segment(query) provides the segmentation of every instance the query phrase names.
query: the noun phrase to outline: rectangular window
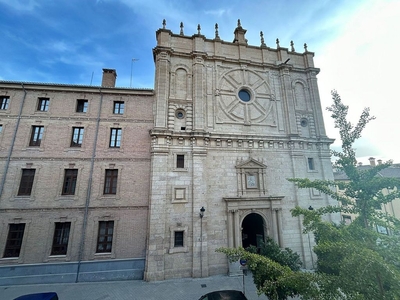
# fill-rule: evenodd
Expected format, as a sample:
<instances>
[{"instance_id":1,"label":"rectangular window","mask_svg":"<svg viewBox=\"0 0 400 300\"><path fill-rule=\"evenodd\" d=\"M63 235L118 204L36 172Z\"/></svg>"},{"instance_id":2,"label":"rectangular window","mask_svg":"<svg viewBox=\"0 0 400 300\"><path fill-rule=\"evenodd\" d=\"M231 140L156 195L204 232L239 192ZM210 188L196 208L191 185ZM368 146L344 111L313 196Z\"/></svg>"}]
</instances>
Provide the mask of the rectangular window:
<instances>
[{"instance_id":1,"label":"rectangular window","mask_svg":"<svg viewBox=\"0 0 400 300\"><path fill-rule=\"evenodd\" d=\"M4 125L0 124L0 135L2 132L3 126Z\"/></svg>"},{"instance_id":2,"label":"rectangular window","mask_svg":"<svg viewBox=\"0 0 400 300\"><path fill-rule=\"evenodd\" d=\"M32 191L33 182L34 182L35 173L35 169L22 169L22 174L19 188L18 192L18 196L30 196Z\"/></svg>"},{"instance_id":3,"label":"rectangular window","mask_svg":"<svg viewBox=\"0 0 400 300\"><path fill-rule=\"evenodd\" d=\"M315 170L314 159L312 158L308 158L308 169L311 170Z\"/></svg>"},{"instance_id":4,"label":"rectangular window","mask_svg":"<svg viewBox=\"0 0 400 300\"><path fill-rule=\"evenodd\" d=\"M124 112L124 102L122 101L114 101L114 108L113 110L114 114L123 114Z\"/></svg>"},{"instance_id":5,"label":"rectangular window","mask_svg":"<svg viewBox=\"0 0 400 300\"><path fill-rule=\"evenodd\" d=\"M183 154L180 154L176 155L176 168L184 168L184 156Z\"/></svg>"},{"instance_id":6,"label":"rectangular window","mask_svg":"<svg viewBox=\"0 0 400 300\"><path fill-rule=\"evenodd\" d=\"M7 110L9 106L9 97L7 96L0 96L0 110Z\"/></svg>"},{"instance_id":7,"label":"rectangular window","mask_svg":"<svg viewBox=\"0 0 400 300\"><path fill-rule=\"evenodd\" d=\"M100 221L99 224L98 238L97 242L96 253L107 253L111 252L112 248L113 230L114 225L114 221Z\"/></svg>"},{"instance_id":8,"label":"rectangular window","mask_svg":"<svg viewBox=\"0 0 400 300\"><path fill-rule=\"evenodd\" d=\"M20 224L9 224L9 230L6 243L5 249L3 255L4 258L11 257L19 257L23 238L24 233L25 225L24 223Z\"/></svg>"},{"instance_id":9,"label":"rectangular window","mask_svg":"<svg viewBox=\"0 0 400 300\"><path fill-rule=\"evenodd\" d=\"M62 195L74 195L75 193L76 186L77 180L78 170L76 169L65 169L64 183L63 184Z\"/></svg>"},{"instance_id":10,"label":"rectangular window","mask_svg":"<svg viewBox=\"0 0 400 300\"><path fill-rule=\"evenodd\" d=\"M51 255L66 255L68 246L69 236L71 224L70 222L56 222L55 225L52 248L51 251Z\"/></svg>"},{"instance_id":11,"label":"rectangular window","mask_svg":"<svg viewBox=\"0 0 400 300\"><path fill-rule=\"evenodd\" d=\"M88 100L80 99L77 100L76 112L86 113L88 108Z\"/></svg>"},{"instance_id":12,"label":"rectangular window","mask_svg":"<svg viewBox=\"0 0 400 300\"><path fill-rule=\"evenodd\" d=\"M44 131L44 126L32 126L32 131L29 146L40 146Z\"/></svg>"},{"instance_id":13,"label":"rectangular window","mask_svg":"<svg viewBox=\"0 0 400 300\"><path fill-rule=\"evenodd\" d=\"M111 169L107 169L105 173L104 193L105 194L116 194L117 188L118 170Z\"/></svg>"},{"instance_id":14,"label":"rectangular window","mask_svg":"<svg viewBox=\"0 0 400 300\"><path fill-rule=\"evenodd\" d=\"M120 128L111 128L110 141L109 147L114 148L120 148L121 143L122 129Z\"/></svg>"},{"instance_id":15,"label":"rectangular window","mask_svg":"<svg viewBox=\"0 0 400 300\"><path fill-rule=\"evenodd\" d=\"M183 247L184 245L184 231L175 231L174 234L174 247Z\"/></svg>"},{"instance_id":16,"label":"rectangular window","mask_svg":"<svg viewBox=\"0 0 400 300\"><path fill-rule=\"evenodd\" d=\"M71 144L70 146L73 147L80 147L82 146L84 130L84 127L73 127L72 133Z\"/></svg>"},{"instance_id":17,"label":"rectangular window","mask_svg":"<svg viewBox=\"0 0 400 300\"><path fill-rule=\"evenodd\" d=\"M40 111L48 111L49 105L49 103L50 99L48 98L39 98L38 101L38 105L37 110Z\"/></svg>"}]
</instances>

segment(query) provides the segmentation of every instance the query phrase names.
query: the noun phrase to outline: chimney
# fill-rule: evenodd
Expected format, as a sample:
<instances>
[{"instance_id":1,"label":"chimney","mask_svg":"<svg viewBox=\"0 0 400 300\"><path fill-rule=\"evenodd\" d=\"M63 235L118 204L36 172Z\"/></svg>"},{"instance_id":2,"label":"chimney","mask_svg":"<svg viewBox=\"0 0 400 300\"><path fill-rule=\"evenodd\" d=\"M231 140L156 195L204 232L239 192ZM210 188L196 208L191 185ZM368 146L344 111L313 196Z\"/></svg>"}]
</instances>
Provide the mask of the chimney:
<instances>
[{"instance_id":1,"label":"chimney","mask_svg":"<svg viewBox=\"0 0 400 300\"><path fill-rule=\"evenodd\" d=\"M102 85L100 86L105 87L115 87L116 80L117 74L115 69L103 69Z\"/></svg>"},{"instance_id":2,"label":"chimney","mask_svg":"<svg viewBox=\"0 0 400 300\"><path fill-rule=\"evenodd\" d=\"M378 159L377 161L379 166L380 165L382 164L382 159Z\"/></svg>"},{"instance_id":3,"label":"chimney","mask_svg":"<svg viewBox=\"0 0 400 300\"><path fill-rule=\"evenodd\" d=\"M374 157L370 157L369 160L371 166L376 166L375 159Z\"/></svg>"}]
</instances>

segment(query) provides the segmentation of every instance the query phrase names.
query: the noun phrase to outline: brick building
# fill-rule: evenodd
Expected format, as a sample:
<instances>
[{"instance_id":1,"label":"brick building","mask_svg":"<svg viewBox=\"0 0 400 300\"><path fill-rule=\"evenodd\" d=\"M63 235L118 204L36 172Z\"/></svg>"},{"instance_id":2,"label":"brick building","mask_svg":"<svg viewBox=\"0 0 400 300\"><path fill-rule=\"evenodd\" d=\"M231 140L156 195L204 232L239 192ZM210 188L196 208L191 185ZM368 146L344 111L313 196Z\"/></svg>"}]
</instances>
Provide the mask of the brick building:
<instances>
[{"instance_id":1,"label":"brick building","mask_svg":"<svg viewBox=\"0 0 400 300\"><path fill-rule=\"evenodd\" d=\"M81 281L116 278L115 269L119 278L142 278L145 256L145 247L148 210L150 168L149 131L153 125L152 105L154 97L152 90L123 89L115 87L116 70L103 70L103 87L7 82L0 82L0 93L2 104L0 112L0 167L1 171L0 226L0 246L2 254L0 261L0 284L39 282Z\"/></svg>"},{"instance_id":2,"label":"brick building","mask_svg":"<svg viewBox=\"0 0 400 300\"><path fill-rule=\"evenodd\" d=\"M0 138L2 175L1 180L0 279L3 283L18 277L31 282L30 276L22 276L24 267L34 274L53 274L43 278L52 281L127 279L161 280L180 277L200 277L237 271L224 256L215 252L215 248L257 245L267 236L274 238L282 247L290 247L301 255L306 267L311 267L312 254L307 236L303 235L300 219L291 217L290 211L295 205L319 207L331 203L329 198L312 190L298 190L287 178L302 177L333 180L329 146L334 141L326 137L316 78L319 71L313 64L313 54L306 49L301 53L282 47L271 48L265 45L262 34L260 46L248 46L240 21L235 29L233 42L220 40L217 26L212 40L201 34L200 26L196 35L175 34L164 25L156 32L157 44L153 51L155 64L155 90L141 90L115 87L116 71L104 69L102 87L1 82Z\"/></svg>"}]
</instances>

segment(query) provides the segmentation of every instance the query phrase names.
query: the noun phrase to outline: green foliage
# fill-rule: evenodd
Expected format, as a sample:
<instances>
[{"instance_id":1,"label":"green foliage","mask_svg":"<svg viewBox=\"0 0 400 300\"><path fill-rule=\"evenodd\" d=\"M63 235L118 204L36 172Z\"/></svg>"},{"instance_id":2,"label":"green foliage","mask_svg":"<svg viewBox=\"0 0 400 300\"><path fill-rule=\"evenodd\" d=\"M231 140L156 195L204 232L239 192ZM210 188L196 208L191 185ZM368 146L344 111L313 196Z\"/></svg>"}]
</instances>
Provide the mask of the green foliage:
<instances>
[{"instance_id":1,"label":"green foliage","mask_svg":"<svg viewBox=\"0 0 400 300\"><path fill-rule=\"evenodd\" d=\"M268 258L278 263L283 266L287 266L293 271L299 271L302 265L302 262L299 255L295 252L289 248L281 249L277 243L271 238L267 237L265 241L266 242L262 242L259 249L253 245L245 249L251 253L255 253L259 252L259 254Z\"/></svg>"},{"instance_id":2,"label":"green foliage","mask_svg":"<svg viewBox=\"0 0 400 300\"><path fill-rule=\"evenodd\" d=\"M400 299L400 240L398 234L384 235L376 232L375 227L379 225L388 228L390 232L395 233L400 231L400 221L395 217L385 213L381 210L382 206L400 197L400 180L396 178L387 178L379 176L379 172L391 165L390 161L363 171L358 170L353 142L361 136L362 131L368 122L374 119L370 114L368 108L364 109L356 126L347 121L348 107L342 103L339 95L333 90L333 105L328 108L340 133L342 144L342 152L331 151L338 159L335 164L335 168L345 173L348 179L345 183L328 180L288 179L300 188L314 188L338 201L338 205L319 208L311 211L307 209L298 207L292 210L292 216L303 216L304 232L314 232L316 243L314 251L317 255L317 272L322 276L318 278L317 284L326 294L339 292L343 294L341 299ZM336 224L332 224L322 221L322 215L339 212L354 214L358 217L348 226Z\"/></svg>"},{"instance_id":3,"label":"green foliage","mask_svg":"<svg viewBox=\"0 0 400 300\"><path fill-rule=\"evenodd\" d=\"M311 273L299 272L292 271L289 267L280 265L280 264L264 256L254 253L249 252L242 248L235 249L225 248L218 248L217 252L225 253L231 261L236 261L239 257L247 260L247 265L253 276L259 294L265 294L270 300L283 300L292 297L301 295L305 299L318 299L319 289L314 284L315 280L313 278L315 275Z\"/></svg>"}]
</instances>

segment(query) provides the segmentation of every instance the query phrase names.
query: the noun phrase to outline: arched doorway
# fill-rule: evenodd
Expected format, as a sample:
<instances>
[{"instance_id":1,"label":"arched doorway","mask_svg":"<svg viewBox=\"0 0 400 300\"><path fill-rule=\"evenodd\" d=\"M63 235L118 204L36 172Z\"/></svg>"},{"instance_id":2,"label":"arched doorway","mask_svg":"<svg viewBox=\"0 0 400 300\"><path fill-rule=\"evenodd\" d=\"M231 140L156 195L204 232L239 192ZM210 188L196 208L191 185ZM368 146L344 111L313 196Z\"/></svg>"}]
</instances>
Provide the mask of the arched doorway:
<instances>
[{"instance_id":1,"label":"arched doorway","mask_svg":"<svg viewBox=\"0 0 400 300\"><path fill-rule=\"evenodd\" d=\"M260 242L264 241L264 220L259 214L255 213L251 213L245 217L242 223L242 244L243 248L247 248L251 245L259 247L260 246Z\"/></svg>"}]
</instances>

